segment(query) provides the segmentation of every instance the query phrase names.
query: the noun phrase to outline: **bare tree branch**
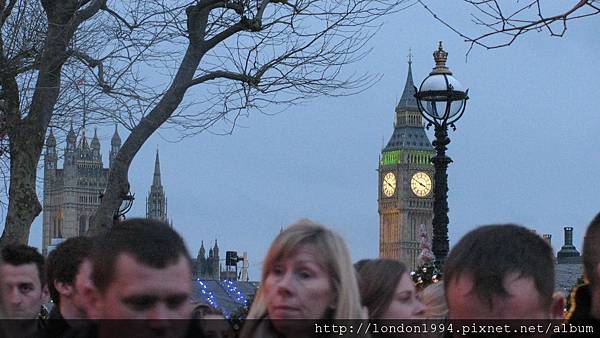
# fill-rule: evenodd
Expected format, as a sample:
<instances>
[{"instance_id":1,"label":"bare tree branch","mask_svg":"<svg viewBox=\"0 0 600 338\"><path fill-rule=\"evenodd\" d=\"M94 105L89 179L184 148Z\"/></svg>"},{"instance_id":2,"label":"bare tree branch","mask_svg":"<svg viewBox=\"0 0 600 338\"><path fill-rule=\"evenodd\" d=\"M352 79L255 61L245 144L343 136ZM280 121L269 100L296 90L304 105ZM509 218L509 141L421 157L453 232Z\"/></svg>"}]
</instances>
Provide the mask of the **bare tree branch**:
<instances>
[{"instance_id":1,"label":"bare tree branch","mask_svg":"<svg viewBox=\"0 0 600 338\"><path fill-rule=\"evenodd\" d=\"M272 115L314 97L345 95L363 90L373 84L378 76L348 72L344 67L362 58L368 50L366 44L379 27L378 17L403 9L400 5L415 1L393 0L142 0L108 2L104 0L10 0L14 5L0 31L0 72L2 123L0 127L0 163L8 163L10 167L6 224L1 243L27 242L30 224L40 211L40 204L35 191L39 181L36 175L45 137L51 125L63 138L66 125L119 123L130 131L111 168L104 197L93 219L92 232L112 224L112 217L129 189L128 173L131 162L148 138L160 127L176 128L183 138L207 131L218 134L231 133L241 117L256 113Z\"/></svg>"},{"instance_id":2,"label":"bare tree branch","mask_svg":"<svg viewBox=\"0 0 600 338\"><path fill-rule=\"evenodd\" d=\"M89 19L102 9L106 7L106 0L87 0L79 2L79 7L73 18L77 18L75 22L77 26L82 23Z\"/></svg>"},{"instance_id":3,"label":"bare tree branch","mask_svg":"<svg viewBox=\"0 0 600 338\"><path fill-rule=\"evenodd\" d=\"M234 73L225 71L214 71L194 79L189 82L188 83L187 87L191 87L195 85L201 84L208 81L218 79L227 79L234 80L246 83L253 85L257 85L259 78L238 73Z\"/></svg>"},{"instance_id":4,"label":"bare tree branch","mask_svg":"<svg viewBox=\"0 0 600 338\"><path fill-rule=\"evenodd\" d=\"M75 57L83 62L90 68L97 68L97 76L98 84L102 89L102 90L107 92L112 89L109 84L105 82L104 75L104 66L101 60L95 59L85 53L81 51L75 50L67 50L67 55Z\"/></svg>"},{"instance_id":5,"label":"bare tree branch","mask_svg":"<svg viewBox=\"0 0 600 338\"><path fill-rule=\"evenodd\" d=\"M435 10L426 5L426 0L417 0L421 5L438 21L453 31L470 44L469 53L475 45L488 49L495 49L510 46L521 36L532 31L547 31L550 36L561 37L567 32L568 22L600 14L599 0L574 0L570 3L566 2L557 3L552 1L536 0L531 0L523 2L518 1L513 4L501 3L497 0L463 0L463 2L476 10L480 14L471 14L473 23L477 26L486 29L483 33L473 35L464 33L465 28L459 29L437 14ZM547 10L551 6L563 8ZM548 14L549 10L554 14Z\"/></svg>"},{"instance_id":6,"label":"bare tree branch","mask_svg":"<svg viewBox=\"0 0 600 338\"><path fill-rule=\"evenodd\" d=\"M0 2L0 9L2 12L0 18L0 26L1 28L4 24L6 20L11 13L13 9L17 2L17 0L10 0L8 5L6 5L5 0L4 0Z\"/></svg>"},{"instance_id":7,"label":"bare tree branch","mask_svg":"<svg viewBox=\"0 0 600 338\"><path fill-rule=\"evenodd\" d=\"M374 22L381 16L398 10L404 1L334 0L313 0L293 1L277 0L197 1L180 10L178 6L171 4L175 9L168 16L165 3L154 0L146 8L153 7L172 23L172 33L178 32L186 41L175 36L162 47L176 51L178 45L185 45L185 52L181 58L170 63L160 62L160 68L170 79L168 87L152 107L144 110L144 114L132 128L116 158L116 164L111 170L105 195L93 221L90 231L97 231L112 224L112 215L129 188L127 176L130 163L147 138L164 124L174 125L183 137L201 132L212 128L221 123L227 126L224 133L230 133L235 127L240 116L246 116L252 111L270 114L268 106L285 107L318 96L328 95L333 96L363 90L371 85L376 77L344 73L341 68L360 59L366 51L365 44L378 28ZM186 92L201 85L202 95L187 96Z\"/></svg>"}]
</instances>

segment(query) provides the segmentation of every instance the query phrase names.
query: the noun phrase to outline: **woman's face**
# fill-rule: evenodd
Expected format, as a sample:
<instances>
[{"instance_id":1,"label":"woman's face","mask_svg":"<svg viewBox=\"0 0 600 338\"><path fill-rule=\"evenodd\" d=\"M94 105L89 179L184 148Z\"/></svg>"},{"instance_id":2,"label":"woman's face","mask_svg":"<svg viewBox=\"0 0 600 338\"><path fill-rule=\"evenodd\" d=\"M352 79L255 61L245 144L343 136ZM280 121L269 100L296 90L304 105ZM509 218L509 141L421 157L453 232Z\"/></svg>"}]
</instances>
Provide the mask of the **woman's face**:
<instances>
[{"instance_id":1,"label":"woman's face","mask_svg":"<svg viewBox=\"0 0 600 338\"><path fill-rule=\"evenodd\" d=\"M391 302L387 310L383 314L381 319L415 319L422 318L425 307L418 299L414 284L411 280L408 273L404 273L398 283Z\"/></svg>"},{"instance_id":2,"label":"woman's face","mask_svg":"<svg viewBox=\"0 0 600 338\"><path fill-rule=\"evenodd\" d=\"M263 284L269 317L273 320L300 319L323 319L327 311L334 306L336 297L329 274L321 264L315 247L310 244L303 244L290 257L276 261L270 269Z\"/></svg>"}]
</instances>

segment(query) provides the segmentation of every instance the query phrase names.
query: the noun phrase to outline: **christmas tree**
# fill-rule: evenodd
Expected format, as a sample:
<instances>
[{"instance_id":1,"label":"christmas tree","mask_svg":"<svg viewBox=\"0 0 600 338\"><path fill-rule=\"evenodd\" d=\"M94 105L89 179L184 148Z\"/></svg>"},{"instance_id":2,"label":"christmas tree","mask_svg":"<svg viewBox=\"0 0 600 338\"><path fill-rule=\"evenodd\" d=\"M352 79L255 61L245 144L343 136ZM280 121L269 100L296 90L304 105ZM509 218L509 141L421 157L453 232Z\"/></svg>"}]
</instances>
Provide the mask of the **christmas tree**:
<instances>
[{"instance_id":1,"label":"christmas tree","mask_svg":"<svg viewBox=\"0 0 600 338\"><path fill-rule=\"evenodd\" d=\"M414 283L418 290L422 290L432 283L435 283L441 280L441 273L434 263L434 255L431 249L431 244L425 224L421 224L420 229L420 244L419 242L420 253L418 258L420 264L416 270L411 273L411 276Z\"/></svg>"}]
</instances>

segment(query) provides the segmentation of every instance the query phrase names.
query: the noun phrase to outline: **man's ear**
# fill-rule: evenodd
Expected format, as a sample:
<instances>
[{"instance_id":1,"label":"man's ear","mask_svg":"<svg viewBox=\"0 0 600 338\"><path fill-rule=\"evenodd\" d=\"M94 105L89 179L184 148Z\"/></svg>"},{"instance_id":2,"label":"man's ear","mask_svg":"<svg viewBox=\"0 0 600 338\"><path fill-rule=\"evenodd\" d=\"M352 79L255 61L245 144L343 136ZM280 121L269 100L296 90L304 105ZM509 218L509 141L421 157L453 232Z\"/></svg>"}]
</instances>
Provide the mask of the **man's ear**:
<instances>
[{"instance_id":1,"label":"man's ear","mask_svg":"<svg viewBox=\"0 0 600 338\"><path fill-rule=\"evenodd\" d=\"M555 292L552 296L552 302L550 310L550 313L551 319L563 319L564 317L564 309L566 302L565 296L563 293L559 292Z\"/></svg>"},{"instance_id":2,"label":"man's ear","mask_svg":"<svg viewBox=\"0 0 600 338\"><path fill-rule=\"evenodd\" d=\"M67 297L68 297L72 295L74 289L72 285L58 281L55 280L53 283L54 287L62 297L63 295Z\"/></svg>"}]
</instances>

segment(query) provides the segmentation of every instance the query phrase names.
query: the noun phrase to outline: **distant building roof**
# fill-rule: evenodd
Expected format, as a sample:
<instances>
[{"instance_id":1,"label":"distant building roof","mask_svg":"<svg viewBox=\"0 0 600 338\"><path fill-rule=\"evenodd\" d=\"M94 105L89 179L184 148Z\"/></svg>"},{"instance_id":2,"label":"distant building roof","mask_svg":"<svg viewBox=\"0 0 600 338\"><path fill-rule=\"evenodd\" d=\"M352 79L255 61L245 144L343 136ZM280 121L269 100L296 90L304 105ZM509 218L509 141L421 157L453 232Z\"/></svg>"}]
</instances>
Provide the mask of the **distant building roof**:
<instances>
[{"instance_id":1,"label":"distant building roof","mask_svg":"<svg viewBox=\"0 0 600 338\"><path fill-rule=\"evenodd\" d=\"M251 305L250 302L256 294L259 284L258 282L246 282L227 280L208 280L196 279L194 285L194 289L192 295L192 303L198 303L207 304L222 311L227 318L233 313L244 307L248 308Z\"/></svg>"},{"instance_id":2,"label":"distant building roof","mask_svg":"<svg viewBox=\"0 0 600 338\"><path fill-rule=\"evenodd\" d=\"M577 280L581 277L583 272L583 268L582 264L555 264L555 290L564 292L567 296L571 288L576 284Z\"/></svg>"},{"instance_id":3,"label":"distant building roof","mask_svg":"<svg viewBox=\"0 0 600 338\"><path fill-rule=\"evenodd\" d=\"M429 140L423 127L405 126L396 126L393 133L384 150L386 151L390 150L401 149L428 150L434 150Z\"/></svg>"}]
</instances>

